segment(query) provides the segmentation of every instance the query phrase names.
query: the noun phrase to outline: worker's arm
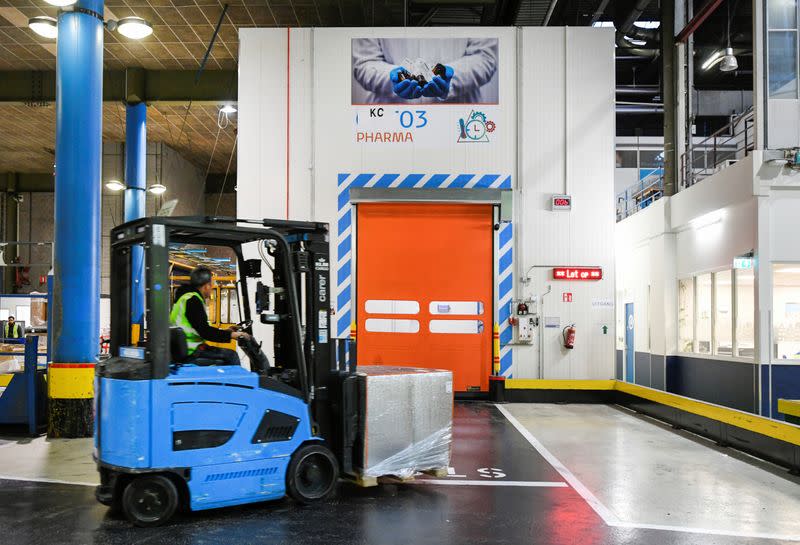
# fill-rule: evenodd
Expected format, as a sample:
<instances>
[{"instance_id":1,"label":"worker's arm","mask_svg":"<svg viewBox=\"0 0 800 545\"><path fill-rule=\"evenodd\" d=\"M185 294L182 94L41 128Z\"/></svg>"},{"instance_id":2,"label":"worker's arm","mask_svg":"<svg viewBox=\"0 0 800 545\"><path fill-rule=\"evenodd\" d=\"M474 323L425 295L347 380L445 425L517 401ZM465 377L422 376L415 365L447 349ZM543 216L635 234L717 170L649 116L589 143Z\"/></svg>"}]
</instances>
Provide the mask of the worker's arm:
<instances>
[{"instance_id":1,"label":"worker's arm","mask_svg":"<svg viewBox=\"0 0 800 545\"><path fill-rule=\"evenodd\" d=\"M447 63L452 69L453 75L449 93L452 97L466 95L475 91L490 81L494 75L497 68L498 58L497 39L469 39L463 57Z\"/></svg>"},{"instance_id":2,"label":"worker's arm","mask_svg":"<svg viewBox=\"0 0 800 545\"><path fill-rule=\"evenodd\" d=\"M374 92L378 96L386 98L391 97L393 84L390 75L395 66L387 62L379 39L359 39L353 40L352 49L354 78L365 90Z\"/></svg>"},{"instance_id":3,"label":"worker's arm","mask_svg":"<svg viewBox=\"0 0 800 545\"><path fill-rule=\"evenodd\" d=\"M212 342L223 343L231 342L231 331L217 328L209 325L205 306L197 297L191 297L186 304L186 317L191 325L204 340Z\"/></svg>"}]
</instances>

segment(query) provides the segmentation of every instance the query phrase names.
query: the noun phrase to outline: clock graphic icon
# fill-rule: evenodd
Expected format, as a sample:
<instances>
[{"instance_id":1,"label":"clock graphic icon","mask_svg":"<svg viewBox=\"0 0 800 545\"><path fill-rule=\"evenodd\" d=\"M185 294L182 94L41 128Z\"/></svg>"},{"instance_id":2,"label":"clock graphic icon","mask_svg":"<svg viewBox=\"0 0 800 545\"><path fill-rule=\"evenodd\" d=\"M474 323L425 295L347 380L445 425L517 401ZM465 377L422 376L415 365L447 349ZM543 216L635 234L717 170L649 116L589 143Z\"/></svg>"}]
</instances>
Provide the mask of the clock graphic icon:
<instances>
[{"instance_id":1,"label":"clock graphic icon","mask_svg":"<svg viewBox=\"0 0 800 545\"><path fill-rule=\"evenodd\" d=\"M486 135L486 127L485 123L478 119L473 119L466 124L466 133L468 138L477 141L483 139Z\"/></svg>"},{"instance_id":2,"label":"clock graphic icon","mask_svg":"<svg viewBox=\"0 0 800 545\"><path fill-rule=\"evenodd\" d=\"M459 128L459 135L458 142L470 143L479 142L489 142L489 134L495 131L497 126L494 121L488 120L486 115L482 112L471 111L467 117L458 120Z\"/></svg>"}]
</instances>

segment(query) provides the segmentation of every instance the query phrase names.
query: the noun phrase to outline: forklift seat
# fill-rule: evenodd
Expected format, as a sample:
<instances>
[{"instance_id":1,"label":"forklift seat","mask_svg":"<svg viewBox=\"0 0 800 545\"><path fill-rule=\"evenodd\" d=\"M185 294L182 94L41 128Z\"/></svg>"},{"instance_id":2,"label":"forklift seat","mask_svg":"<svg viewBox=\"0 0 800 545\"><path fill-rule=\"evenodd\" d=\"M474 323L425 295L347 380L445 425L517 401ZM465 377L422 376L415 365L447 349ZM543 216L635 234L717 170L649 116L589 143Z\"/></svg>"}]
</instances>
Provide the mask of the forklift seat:
<instances>
[{"instance_id":1,"label":"forklift seat","mask_svg":"<svg viewBox=\"0 0 800 545\"><path fill-rule=\"evenodd\" d=\"M189 356L188 347L184 330L179 327L170 327L170 347L172 363L184 363L205 366L228 365L224 359L211 357L206 355L202 356L196 355Z\"/></svg>"}]
</instances>

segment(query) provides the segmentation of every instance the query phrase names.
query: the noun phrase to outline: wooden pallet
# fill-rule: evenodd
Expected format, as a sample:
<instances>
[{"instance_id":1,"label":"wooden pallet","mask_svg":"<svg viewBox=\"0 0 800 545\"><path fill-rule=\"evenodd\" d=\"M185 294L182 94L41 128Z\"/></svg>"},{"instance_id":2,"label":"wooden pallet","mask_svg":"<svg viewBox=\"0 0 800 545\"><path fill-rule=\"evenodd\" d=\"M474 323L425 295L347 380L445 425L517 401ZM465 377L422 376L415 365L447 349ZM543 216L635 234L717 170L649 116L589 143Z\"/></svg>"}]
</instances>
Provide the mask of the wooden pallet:
<instances>
[{"instance_id":1,"label":"wooden pallet","mask_svg":"<svg viewBox=\"0 0 800 545\"><path fill-rule=\"evenodd\" d=\"M381 477L367 476L359 475L355 477L354 481L358 486L366 488L376 486L380 483L407 483L415 480L416 474L406 477L401 477L393 475L379 476ZM435 468L418 472L418 474L423 474L438 478L442 478L448 476L448 468Z\"/></svg>"}]
</instances>

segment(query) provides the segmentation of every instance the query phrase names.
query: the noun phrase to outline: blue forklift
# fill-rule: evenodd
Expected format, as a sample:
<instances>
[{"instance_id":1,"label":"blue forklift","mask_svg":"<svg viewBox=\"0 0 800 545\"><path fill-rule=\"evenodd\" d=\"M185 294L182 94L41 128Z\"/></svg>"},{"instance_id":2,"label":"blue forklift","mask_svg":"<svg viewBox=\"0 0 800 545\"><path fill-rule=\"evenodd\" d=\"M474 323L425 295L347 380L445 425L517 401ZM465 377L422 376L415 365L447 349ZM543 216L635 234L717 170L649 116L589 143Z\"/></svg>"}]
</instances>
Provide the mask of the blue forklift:
<instances>
[{"instance_id":1,"label":"blue forklift","mask_svg":"<svg viewBox=\"0 0 800 545\"><path fill-rule=\"evenodd\" d=\"M111 332L109 357L97 364L95 390L95 457L102 480L95 493L99 502L121 510L135 526L156 526L168 521L179 507L194 511L282 498L286 495L303 504L325 500L335 491L339 476L352 476L358 421L358 393L354 358L347 359L344 342L331 338L328 224L323 223L214 217L149 217L119 225L111 232ZM238 262L241 329L252 334L252 316L257 314L261 323L273 325L274 363L270 364L259 343L252 339L238 343L250 361L251 370L214 361L187 363L187 347L183 329L170 327L170 248L186 247L229 247ZM145 323L138 336L131 322L131 272L140 252L145 256ZM243 246L256 246L261 259L244 259ZM254 283L252 312L249 286Z\"/></svg>"}]
</instances>

